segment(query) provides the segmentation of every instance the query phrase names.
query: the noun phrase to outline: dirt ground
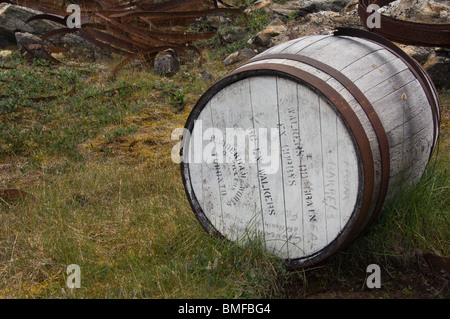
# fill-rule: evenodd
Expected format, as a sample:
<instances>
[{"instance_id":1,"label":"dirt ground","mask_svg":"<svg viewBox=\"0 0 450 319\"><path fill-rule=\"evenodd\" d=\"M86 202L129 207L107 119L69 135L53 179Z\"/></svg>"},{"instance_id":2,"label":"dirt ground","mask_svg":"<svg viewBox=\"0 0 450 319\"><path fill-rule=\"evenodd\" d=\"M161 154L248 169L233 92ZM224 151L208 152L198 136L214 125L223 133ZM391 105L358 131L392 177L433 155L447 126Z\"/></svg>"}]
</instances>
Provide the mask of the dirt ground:
<instances>
[{"instance_id":1,"label":"dirt ground","mask_svg":"<svg viewBox=\"0 0 450 319\"><path fill-rule=\"evenodd\" d=\"M425 256L419 256L407 262L395 260L389 260L388 267L380 265L380 288L368 288L365 281L373 273L352 265L344 266L339 276L332 276L327 265L319 266L314 269L296 272L286 287L286 298L299 299L446 299L450 298L449 282L450 278L450 260L429 255Z\"/></svg>"}]
</instances>

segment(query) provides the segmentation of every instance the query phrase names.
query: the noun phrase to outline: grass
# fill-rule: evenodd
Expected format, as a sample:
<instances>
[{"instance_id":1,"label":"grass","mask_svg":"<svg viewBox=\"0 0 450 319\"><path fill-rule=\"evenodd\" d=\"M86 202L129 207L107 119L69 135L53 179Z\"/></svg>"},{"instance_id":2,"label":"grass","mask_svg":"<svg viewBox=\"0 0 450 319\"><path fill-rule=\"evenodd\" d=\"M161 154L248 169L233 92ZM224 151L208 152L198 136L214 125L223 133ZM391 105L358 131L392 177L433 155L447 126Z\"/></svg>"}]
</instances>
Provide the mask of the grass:
<instances>
[{"instance_id":1,"label":"grass","mask_svg":"<svg viewBox=\"0 0 450 319\"><path fill-rule=\"evenodd\" d=\"M328 284L332 282L360 292L364 276L356 285L349 285L346 275L375 262L392 272L392 258L405 261L422 251L449 257L449 162L448 109L450 93L442 90L441 100L444 108L440 153L435 165L431 165L419 185L405 190L385 211L371 230L325 263L310 269L288 272L282 262L261 250L257 239L243 247L208 236L195 218L185 196L178 165L171 162L170 153L176 142L170 139L172 129L183 126L195 102L211 83L199 79L200 66L187 62L173 78L162 78L145 69L125 68L114 81L108 80L102 70L89 67L56 67L41 61L28 62L14 53L5 62L15 70L0 70L3 80L1 93L14 92L12 100L2 99L0 113L0 188L20 188L33 195L22 200L0 201L0 298L285 298L289 289L298 290L294 296L298 297L313 285L312 273L320 272L320 280ZM81 267L81 288L72 290L66 287L66 267L75 263ZM228 71L214 61L215 52L205 51L205 68L219 78ZM37 97L50 92L59 96L52 100L31 103L27 97ZM404 284L402 295L412 296L414 287ZM70 96L62 95L74 86L77 93ZM30 89L21 91L28 81L33 84Z\"/></svg>"},{"instance_id":2,"label":"grass","mask_svg":"<svg viewBox=\"0 0 450 319\"><path fill-rule=\"evenodd\" d=\"M140 103L128 99L138 85L123 87L123 83L117 83L115 87L106 89L107 83L97 83L92 68L55 68L44 62L37 60L30 64L25 64L16 52L5 65L15 69L2 71L2 77L5 83L2 87L2 93L7 93L10 97L1 100L0 107L0 156L16 156L25 155L30 158L35 158L29 163L38 165L46 156L62 156L70 158L81 157L76 147L83 141L97 135L104 126L111 125L121 125L128 114L138 112L141 107ZM45 99L37 103L29 99L52 96L54 92L59 95L57 99ZM74 93L66 96L64 92L68 92L74 88Z\"/></svg>"},{"instance_id":3,"label":"grass","mask_svg":"<svg viewBox=\"0 0 450 319\"><path fill-rule=\"evenodd\" d=\"M233 53L247 46L248 46L248 41L267 26L271 21L269 15L262 9L255 9L250 14L245 17L241 17L232 21L230 25L226 25L222 27L220 32L217 32L213 38L207 40L199 41L198 44L205 48L215 48L215 50L209 52L211 55L211 59L221 61L228 55ZM229 34L231 33L240 33L241 35L236 41L228 42L223 40L221 34Z\"/></svg>"},{"instance_id":4,"label":"grass","mask_svg":"<svg viewBox=\"0 0 450 319\"><path fill-rule=\"evenodd\" d=\"M70 97L60 96L53 100L29 103L18 99L7 102L16 109L1 113L3 129L0 136L1 161L8 169L2 173L1 188L21 188L33 195L33 199L0 201L0 298L200 298L212 297L257 298L276 295L278 285L276 281L279 263L263 252L256 243L244 249L208 236L195 218L187 202L177 165L171 162L170 152L176 141L170 140L170 133L176 127L182 127L193 104L209 85L192 74L185 72L189 65L172 79L158 77L151 72L129 69L116 82L110 82L91 69L37 65L36 61L30 64L14 54L7 61L7 66L20 67L18 73L4 72L8 81L4 91L11 92L13 87L22 85L37 72L57 73L62 80L59 88L51 88L51 79L39 82L37 96L49 91L60 93L71 85L77 86L77 94ZM82 289L70 290L66 287L66 267L71 264L79 265L82 272ZM74 75L68 79L66 72Z\"/></svg>"},{"instance_id":5,"label":"grass","mask_svg":"<svg viewBox=\"0 0 450 319\"><path fill-rule=\"evenodd\" d=\"M69 168L63 176L44 175L39 185L30 190L38 199L36 203L28 201L2 206L2 260L7 261L1 273L2 297L22 296L28 298L62 297L60 288L65 287L65 268L72 263L78 264L82 271L82 289L73 291L71 297L96 298L114 297L191 298L220 297L240 298L245 297L262 297L276 286L276 282L270 282L270 272L275 273L272 263L260 250L250 247L243 251L230 244L225 244L206 235L190 211L176 171L165 168L156 169L150 165L127 167L118 162L94 163L78 165ZM266 260L265 265L258 262Z\"/></svg>"}]
</instances>

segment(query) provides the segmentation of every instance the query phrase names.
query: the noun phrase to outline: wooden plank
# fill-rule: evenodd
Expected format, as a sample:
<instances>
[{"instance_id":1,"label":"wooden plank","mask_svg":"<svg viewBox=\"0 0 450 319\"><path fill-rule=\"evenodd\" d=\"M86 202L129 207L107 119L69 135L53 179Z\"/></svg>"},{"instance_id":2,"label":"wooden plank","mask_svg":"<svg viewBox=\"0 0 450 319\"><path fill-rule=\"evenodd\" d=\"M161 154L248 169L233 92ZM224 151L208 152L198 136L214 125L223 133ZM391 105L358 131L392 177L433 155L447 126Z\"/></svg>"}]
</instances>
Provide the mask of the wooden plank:
<instances>
[{"instance_id":1,"label":"wooden plank","mask_svg":"<svg viewBox=\"0 0 450 319\"><path fill-rule=\"evenodd\" d=\"M429 160L429 151L431 148L433 141L433 128L431 120L428 126L415 135L409 136L405 134L404 139L401 143L390 147L391 161L391 177L406 169L414 165L414 163Z\"/></svg>"},{"instance_id":2,"label":"wooden plank","mask_svg":"<svg viewBox=\"0 0 450 319\"><path fill-rule=\"evenodd\" d=\"M211 117L213 126L222 132L222 137L215 141L221 145L223 158L216 166L221 169L223 187L220 187L223 214L224 232L228 238L234 241L243 242L258 235L262 231L261 210L260 204L256 161L250 162L248 155L253 153L256 146L256 136L254 136L249 80L243 80L229 86L216 94L212 100Z\"/></svg>"},{"instance_id":3,"label":"wooden plank","mask_svg":"<svg viewBox=\"0 0 450 319\"><path fill-rule=\"evenodd\" d=\"M301 165L301 157L303 154L302 142L300 137L298 96L297 95L297 84L289 80L278 78L278 101L280 125L280 134L282 161L283 185L287 230L288 245L287 245L289 258L293 259L305 256L304 250L303 223L302 188L300 173Z\"/></svg>"},{"instance_id":4,"label":"wooden plank","mask_svg":"<svg viewBox=\"0 0 450 319\"><path fill-rule=\"evenodd\" d=\"M334 40L325 46L321 45L326 42L326 38L300 50L298 53L304 55L309 56L334 68L340 70L349 65L354 61L366 55L379 49L379 46L375 45L361 45L361 43L352 39L341 37L333 37Z\"/></svg>"},{"instance_id":5,"label":"wooden plank","mask_svg":"<svg viewBox=\"0 0 450 319\"><path fill-rule=\"evenodd\" d=\"M217 153L216 140L213 138L204 139L206 131L213 127L211 112L212 107L210 102L203 110L198 119L194 127L192 137L198 145L200 138L202 142L202 146L200 150L194 150L197 154L201 153L201 174L195 175L190 174L193 185L199 184L198 183L197 179L200 179L202 187L201 191L196 192L201 193L202 199L201 206L207 218L219 232L224 232L224 220L222 207L221 194L223 184L221 181L223 174L219 167L217 165ZM197 131L203 133L200 135ZM198 163L198 159L194 162Z\"/></svg>"},{"instance_id":6,"label":"wooden plank","mask_svg":"<svg viewBox=\"0 0 450 319\"><path fill-rule=\"evenodd\" d=\"M279 136L274 136L270 133L270 138L262 136L258 139L259 158L258 163L258 170L264 230L264 238L267 250L272 252L278 256L288 258L287 243L286 218L283 191L283 180L282 171L278 168L281 161L279 150ZM251 102L253 111L254 127L257 131L277 129L279 126L278 114L277 81L276 77L258 77L256 78L250 78ZM278 144L278 154L272 154L267 148L275 149ZM272 169L278 160L276 171Z\"/></svg>"},{"instance_id":7,"label":"wooden plank","mask_svg":"<svg viewBox=\"0 0 450 319\"><path fill-rule=\"evenodd\" d=\"M390 147L394 147L403 143L407 139L413 138L415 136L425 130L431 133L429 137L430 141L434 140L433 139L433 122L431 118L430 110L424 110L416 115L407 122L402 124L399 120L399 125L387 132L390 142ZM425 149L424 152L428 152Z\"/></svg>"},{"instance_id":8,"label":"wooden plank","mask_svg":"<svg viewBox=\"0 0 450 319\"><path fill-rule=\"evenodd\" d=\"M337 39L330 36L317 35L313 36L307 37L307 40L296 44L287 48L278 53L285 53L298 54L303 50L308 47L313 46L317 48L318 49L325 47L331 43L337 40Z\"/></svg>"},{"instance_id":9,"label":"wooden plank","mask_svg":"<svg viewBox=\"0 0 450 319\"><path fill-rule=\"evenodd\" d=\"M320 106L321 140L323 183L323 189L324 195L323 199L324 205L324 211L326 218L325 226L326 226L327 243L334 239L341 230L340 219L339 180L339 171L338 152L337 125L338 127L337 117L335 113L322 98L320 100Z\"/></svg>"},{"instance_id":10,"label":"wooden plank","mask_svg":"<svg viewBox=\"0 0 450 319\"><path fill-rule=\"evenodd\" d=\"M348 65L340 70L347 78L354 82L356 81L368 73L368 71L372 71L377 69L381 66L385 64L394 60L398 60L398 58L387 50L380 49L372 52L362 57ZM373 78L374 72L371 77Z\"/></svg>"},{"instance_id":11,"label":"wooden plank","mask_svg":"<svg viewBox=\"0 0 450 319\"><path fill-rule=\"evenodd\" d=\"M386 79L381 83L376 86L376 89L370 89L364 93L367 98L375 103L377 101L392 93L397 91L403 87L411 82L416 81L416 79L409 69L406 69ZM421 89L420 85L418 85L418 88Z\"/></svg>"},{"instance_id":12,"label":"wooden plank","mask_svg":"<svg viewBox=\"0 0 450 319\"><path fill-rule=\"evenodd\" d=\"M397 58L398 59L391 60L383 64L379 65L375 64L371 64L369 69L358 77L358 75L352 76L354 82L363 93L366 93L370 90L374 90L377 85L384 83L387 79L404 70L408 68L407 67L404 62Z\"/></svg>"},{"instance_id":13,"label":"wooden plank","mask_svg":"<svg viewBox=\"0 0 450 319\"><path fill-rule=\"evenodd\" d=\"M388 132L397 127L398 127L399 123L406 123L423 111L429 109L430 107L421 87L420 86L417 81L412 81L402 87L400 87L395 91L382 98L372 102L372 104L384 126L385 130ZM423 121L427 121L431 118L431 114L429 118L424 118ZM391 145L391 138L389 142Z\"/></svg>"},{"instance_id":14,"label":"wooden plank","mask_svg":"<svg viewBox=\"0 0 450 319\"><path fill-rule=\"evenodd\" d=\"M259 54L261 56L274 53L279 53L293 46L297 45L301 42L312 42L315 40L308 38L310 37L303 37L285 42L278 45L270 48Z\"/></svg>"},{"instance_id":15,"label":"wooden plank","mask_svg":"<svg viewBox=\"0 0 450 319\"><path fill-rule=\"evenodd\" d=\"M202 125L194 125L193 129L193 133L189 137L189 141L187 145L187 161L189 164L189 169L190 179L192 186L192 190L200 206L203 206L203 183L207 181L203 180L202 162L195 162L194 157L195 151L202 152L203 148L203 144L198 146L194 146L194 136L198 136L199 134L203 135ZM199 119L202 123L203 121L204 114L208 114L208 112L201 112ZM214 220L216 218L211 218Z\"/></svg>"},{"instance_id":16,"label":"wooden plank","mask_svg":"<svg viewBox=\"0 0 450 319\"><path fill-rule=\"evenodd\" d=\"M327 242L326 233L326 221L324 213L325 209L323 199L324 199L323 180L323 162L321 140L320 104L320 99L318 95L307 87L298 85L300 135L302 139L304 152L301 163L302 199L305 246L304 249L307 255L315 253L326 246Z\"/></svg>"},{"instance_id":17,"label":"wooden plank","mask_svg":"<svg viewBox=\"0 0 450 319\"><path fill-rule=\"evenodd\" d=\"M362 181L359 180L359 172L358 165L359 161L357 157L355 147L353 144L350 134L344 124L337 125L337 141L339 141L338 146L338 163L339 185L339 196L340 218L340 228L343 229L354 212L356 215L359 211L355 211L357 204L357 197Z\"/></svg>"},{"instance_id":18,"label":"wooden plank","mask_svg":"<svg viewBox=\"0 0 450 319\"><path fill-rule=\"evenodd\" d=\"M389 186L389 191L386 198L386 203L388 203L396 199L396 198L401 191L405 191L407 188L412 186L419 182L425 170L428 163L428 159L424 160L418 161L411 166L405 169L398 172L394 175L390 175Z\"/></svg>"}]
</instances>

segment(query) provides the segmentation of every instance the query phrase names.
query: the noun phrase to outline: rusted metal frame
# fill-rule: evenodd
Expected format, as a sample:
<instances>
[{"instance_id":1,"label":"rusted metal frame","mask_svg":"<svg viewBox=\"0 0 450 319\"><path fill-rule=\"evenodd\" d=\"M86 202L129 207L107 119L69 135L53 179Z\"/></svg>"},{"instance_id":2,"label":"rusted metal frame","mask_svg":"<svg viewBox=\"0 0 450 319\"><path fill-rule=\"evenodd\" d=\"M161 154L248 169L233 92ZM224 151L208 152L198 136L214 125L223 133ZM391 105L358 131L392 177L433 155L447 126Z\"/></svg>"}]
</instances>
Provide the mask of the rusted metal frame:
<instances>
[{"instance_id":1,"label":"rusted metal frame","mask_svg":"<svg viewBox=\"0 0 450 319\"><path fill-rule=\"evenodd\" d=\"M96 16L97 16L105 21L106 25L110 25L129 34L129 35L132 40L148 46L162 46L167 44L167 43L158 39L159 38L149 37L144 31L140 30L135 27L125 24L119 22L109 18L97 12Z\"/></svg>"},{"instance_id":2,"label":"rusted metal frame","mask_svg":"<svg viewBox=\"0 0 450 319\"><path fill-rule=\"evenodd\" d=\"M95 14L103 20L107 22L113 26L117 28L127 32L133 35L137 35L142 38L151 38L155 41L163 42L159 39L164 38L168 41L176 41L172 43L179 43L180 40L185 42L211 38L216 33L212 32L204 33L198 33L200 34L186 32L174 31L169 32L161 30L150 30L135 26L131 26L117 21L100 13Z\"/></svg>"},{"instance_id":3,"label":"rusted metal frame","mask_svg":"<svg viewBox=\"0 0 450 319\"><path fill-rule=\"evenodd\" d=\"M105 33L98 29L90 26L84 26L83 28L86 32L97 40L123 49L123 48L132 49L133 52L138 51L143 49L143 46L129 39L124 38L120 38L115 35L110 35L112 34Z\"/></svg>"},{"instance_id":4,"label":"rusted metal frame","mask_svg":"<svg viewBox=\"0 0 450 319\"><path fill-rule=\"evenodd\" d=\"M216 32L195 33L191 32L179 31L167 31L155 29L151 30L135 26L133 26L134 30L141 33L146 35L147 37L151 37L157 39L161 39L161 38L177 42L182 41L184 42L201 40L210 38L214 36Z\"/></svg>"},{"instance_id":5,"label":"rusted metal frame","mask_svg":"<svg viewBox=\"0 0 450 319\"><path fill-rule=\"evenodd\" d=\"M67 20L69 16L67 16L63 17L51 14L38 14L29 18L25 23L26 24L35 20L39 20L43 19L58 23L62 25L67 26Z\"/></svg>"},{"instance_id":6,"label":"rusted metal frame","mask_svg":"<svg viewBox=\"0 0 450 319\"><path fill-rule=\"evenodd\" d=\"M128 41L133 48L134 45L134 50L137 51L144 50L150 48L151 46L140 42L134 39L130 39L129 34L127 37L127 33L119 29L114 28L114 27L109 24L106 24L106 30L113 36L124 41Z\"/></svg>"},{"instance_id":7,"label":"rusted metal frame","mask_svg":"<svg viewBox=\"0 0 450 319\"><path fill-rule=\"evenodd\" d=\"M250 65L236 70L219 81L202 95L188 117L185 128L192 132L194 123L207 103L221 90L231 84L247 78L259 76L277 76L287 78L297 83L309 86L327 99L337 110L337 114L343 119L345 124L349 129L355 145L355 149L362 163L358 168L358 172L363 184L363 189L359 189L357 202L362 204L356 207L348 223L340 235L325 248L315 254L298 259L288 260L288 267L303 267L324 260L349 243L359 232L369 212L373 194L374 184L374 166L372 153L366 133L354 112L342 96L323 80L302 70L289 66L267 63L256 65ZM188 200L198 220L209 234L224 238L222 234L213 226L204 213L192 189L190 178L189 163L183 163L183 147L180 152L182 160L180 166Z\"/></svg>"},{"instance_id":8,"label":"rusted metal frame","mask_svg":"<svg viewBox=\"0 0 450 319\"><path fill-rule=\"evenodd\" d=\"M43 35L41 40L43 44L47 39L54 36L62 34L73 33L79 33L83 37L95 44L114 53L122 55L127 55L130 53L121 49L113 47L106 43L96 40L89 30L91 28L93 34L95 31L97 36L101 36L104 41L108 36L108 40L114 39L106 34L100 34L100 31L96 32L95 28L101 28L103 26L89 23L82 25L82 28L67 28L67 27L50 31ZM46 14L42 14L30 18L27 23L32 21L41 19L50 20L58 23L64 25L67 20L67 16L63 18L50 15ZM51 60L56 63L60 63L60 61L54 58L51 54L46 51L44 44L43 47L43 51L46 56ZM121 41L117 40L112 44L117 44Z\"/></svg>"},{"instance_id":9,"label":"rusted metal frame","mask_svg":"<svg viewBox=\"0 0 450 319\"><path fill-rule=\"evenodd\" d=\"M168 35L167 40L163 42L162 38L168 33L161 32L157 36L157 33L146 30L145 29L129 25L119 22L104 16L98 13L96 15L106 21L106 25L112 26L129 34L131 38L135 41L148 46L162 46L171 45L175 47L179 46L181 38L175 35L172 36ZM188 39L184 41L181 41L184 45L186 43L190 40ZM198 38L202 38L201 34ZM188 37L193 35L187 35Z\"/></svg>"},{"instance_id":10,"label":"rusted metal frame","mask_svg":"<svg viewBox=\"0 0 450 319\"><path fill-rule=\"evenodd\" d=\"M212 9L208 9L195 11L162 11L158 12L154 11L144 11L124 12L115 14L108 16L111 18L119 18L123 19L125 18L142 17L146 17L152 20L160 21L164 21L182 19L194 19L199 17L213 14L224 13L229 13L235 15L241 13L241 10L237 9L221 8L216 8Z\"/></svg>"},{"instance_id":11,"label":"rusted metal frame","mask_svg":"<svg viewBox=\"0 0 450 319\"><path fill-rule=\"evenodd\" d=\"M402 60L417 79L423 89L431 109L433 121L433 145L430 152L429 158L430 160L438 145L438 141L440 128L441 113L438 94L433 82L427 72L412 58L406 53L390 41L377 34L363 30L350 28L338 28L334 33L335 36L346 36L360 38L370 41L381 46Z\"/></svg>"},{"instance_id":12,"label":"rusted metal frame","mask_svg":"<svg viewBox=\"0 0 450 319\"><path fill-rule=\"evenodd\" d=\"M71 33L75 33L79 30L77 29L66 28L62 28L60 29L56 29L48 32L44 35L42 36L41 40L42 46L42 50L47 57L53 62L58 64L61 63L61 62L52 56L47 50L44 43L47 39L56 35Z\"/></svg>"},{"instance_id":13,"label":"rusted metal frame","mask_svg":"<svg viewBox=\"0 0 450 319\"><path fill-rule=\"evenodd\" d=\"M146 10L163 11L172 11L172 12L192 10L192 9L197 10L203 8L203 0L166 0L165 2L145 1L139 3L141 6L146 4Z\"/></svg>"},{"instance_id":14,"label":"rusted metal frame","mask_svg":"<svg viewBox=\"0 0 450 319\"><path fill-rule=\"evenodd\" d=\"M150 53L156 50L171 48L184 52L187 48L195 51L191 46L182 46L178 44L168 43L161 41L153 44L157 46L153 46L142 42L145 41L143 38L138 38L142 41L132 40L113 31L107 23L106 29L112 34L103 33L96 28L88 27L84 28L88 33L97 39L104 42L123 48L132 48L134 53ZM199 55L201 54L197 52Z\"/></svg>"},{"instance_id":15,"label":"rusted metal frame","mask_svg":"<svg viewBox=\"0 0 450 319\"><path fill-rule=\"evenodd\" d=\"M437 46L450 47L450 24L432 24L404 21L381 15L380 16L380 28L369 28L366 21L373 12L367 12L368 5L375 4L381 7L393 2L395 0L359 0L358 11L361 22L366 29L383 36L393 41L404 44L423 46Z\"/></svg>"}]
</instances>

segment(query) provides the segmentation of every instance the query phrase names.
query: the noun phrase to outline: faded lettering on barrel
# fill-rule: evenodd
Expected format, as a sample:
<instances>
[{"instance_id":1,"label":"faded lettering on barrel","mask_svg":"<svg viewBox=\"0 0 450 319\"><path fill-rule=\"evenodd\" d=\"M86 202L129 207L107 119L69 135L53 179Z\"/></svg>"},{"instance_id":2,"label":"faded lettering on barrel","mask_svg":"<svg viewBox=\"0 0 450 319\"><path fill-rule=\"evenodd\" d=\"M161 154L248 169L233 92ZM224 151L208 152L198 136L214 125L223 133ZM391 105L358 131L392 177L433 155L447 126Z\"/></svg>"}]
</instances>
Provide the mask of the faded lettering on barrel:
<instances>
[{"instance_id":1,"label":"faded lettering on barrel","mask_svg":"<svg viewBox=\"0 0 450 319\"><path fill-rule=\"evenodd\" d=\"M192 163L191 179L194 191L205 214L214 227L226 237L243 243L250 238L262 239L267 250L282 258L297 259L316 253L325 247L337 236L354 210L358 185L358 162L353 142L345 126L332 106L312 89L288 79L272 76L244 79L231 85L216 94L204 108L198 118L202 120L202 128L205 138L202 145L206 150L206 163ZM214 134L205 134L212 126ZM190 145L194 144L193 133Z\"/></svg>"}]
</instances>

